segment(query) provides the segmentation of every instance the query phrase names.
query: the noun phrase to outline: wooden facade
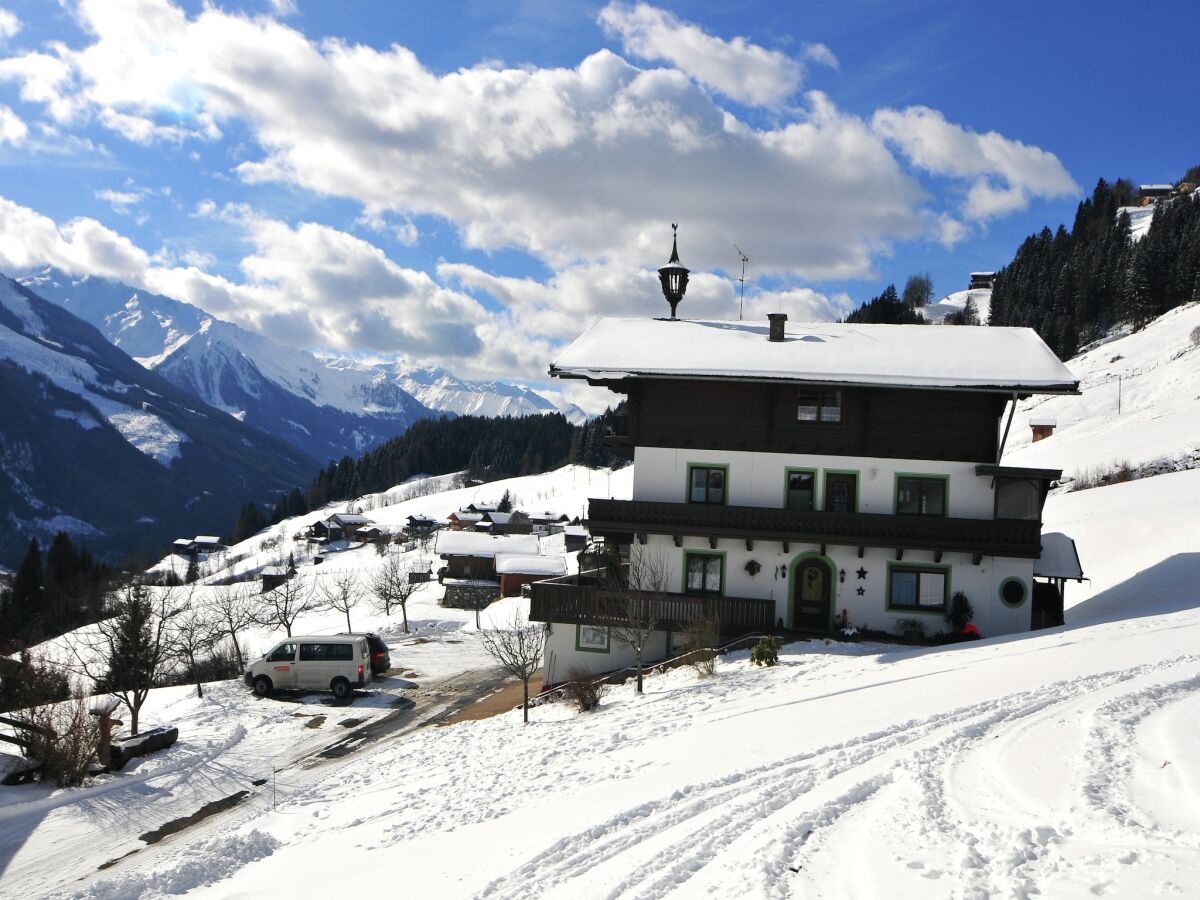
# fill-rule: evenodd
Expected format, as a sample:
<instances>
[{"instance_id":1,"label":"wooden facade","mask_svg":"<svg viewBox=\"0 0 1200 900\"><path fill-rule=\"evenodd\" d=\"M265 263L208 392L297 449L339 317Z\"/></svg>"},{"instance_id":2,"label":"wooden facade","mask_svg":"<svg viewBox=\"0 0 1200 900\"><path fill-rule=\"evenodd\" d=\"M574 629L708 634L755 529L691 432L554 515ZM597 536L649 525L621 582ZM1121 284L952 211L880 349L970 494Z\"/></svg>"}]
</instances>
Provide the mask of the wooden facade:
<instances>
[{"instance_id":1,"label":"wooden facade","mask_svg":"<svg viewBox=\"0 0 1200 900\"><path fill-rule=\"evenodd\" d=\"M619 385L629 392L629 412L604 440L611 447L660 447L894 458L994 462L997 455L1000 421L1008 395L967 391L847 387L840 388L840 422L798 421L797 412L802 385L728 381L645 379Z\"/></svg>"}]
</instances>

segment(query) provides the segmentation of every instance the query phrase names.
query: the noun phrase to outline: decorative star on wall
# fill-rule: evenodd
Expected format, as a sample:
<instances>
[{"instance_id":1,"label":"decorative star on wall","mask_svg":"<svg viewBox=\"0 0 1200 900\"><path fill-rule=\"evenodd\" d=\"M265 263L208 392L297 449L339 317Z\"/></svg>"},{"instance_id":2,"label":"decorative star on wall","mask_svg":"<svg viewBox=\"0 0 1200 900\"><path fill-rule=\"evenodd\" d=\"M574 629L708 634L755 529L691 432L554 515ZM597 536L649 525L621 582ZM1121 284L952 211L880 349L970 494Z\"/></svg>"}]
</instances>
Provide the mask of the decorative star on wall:
<instances>
[{"instance_id":1,"label":"decorative star on wall","mask_svg":"<svg viewBox=\"0 0 1200 900\"><path fill-rule=\"evenodd\" d=\"M861 586L857 588L857 592L858 596L863 596L865 593L865 588Z\"/></svg>"},{"instance_id":2,"label":"decorative star on wall","mask_svg":"<svg viewBox=\"0 0 1200 900\"><path fill-rule=\"evenodd\" d=\"M867 575L867 570L861 566L856 573L858 580L864 580Z\"/></svg>"}]
</instances>

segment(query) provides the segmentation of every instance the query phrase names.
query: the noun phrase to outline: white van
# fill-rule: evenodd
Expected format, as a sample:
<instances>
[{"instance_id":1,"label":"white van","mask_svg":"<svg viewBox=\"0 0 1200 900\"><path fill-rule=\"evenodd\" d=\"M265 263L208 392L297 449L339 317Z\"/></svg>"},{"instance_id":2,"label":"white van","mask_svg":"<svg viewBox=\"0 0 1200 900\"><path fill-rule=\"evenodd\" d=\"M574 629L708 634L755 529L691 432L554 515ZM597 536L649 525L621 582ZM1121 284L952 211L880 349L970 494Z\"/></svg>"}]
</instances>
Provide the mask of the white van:
<instances>
[{"instance_id":1,"label":"white van","mask_svg":"<svg viewBox=\"0 0 1200 900\"><path fill-rule=\"evenodd\" d=\"M372 679L370 646L365 636L346 635L342 636L293 636L282 641L262 657L247 667L243 681L259 696L266 696L274 690L331 690L339 700L350 697L354 688L367 686Z\"/></svg>"}]
</instances>

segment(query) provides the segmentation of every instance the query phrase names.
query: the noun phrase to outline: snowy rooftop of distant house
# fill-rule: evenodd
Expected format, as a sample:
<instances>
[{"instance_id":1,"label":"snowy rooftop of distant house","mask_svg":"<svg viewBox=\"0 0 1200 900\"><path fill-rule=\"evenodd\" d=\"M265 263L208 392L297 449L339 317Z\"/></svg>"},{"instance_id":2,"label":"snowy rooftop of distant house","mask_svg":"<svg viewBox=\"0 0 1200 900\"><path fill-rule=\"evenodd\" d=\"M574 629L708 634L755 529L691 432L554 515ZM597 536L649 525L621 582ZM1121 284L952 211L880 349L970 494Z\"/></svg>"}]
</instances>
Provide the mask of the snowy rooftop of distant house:
<instances>
[{"instance_id":1,"label":"snowy rooftop of distant house","mask_svg":"<svg viewBox=\"0 0 1200 900\"><path fill-rule=\"evenodd\" d=\"M259 574L265 576L273 576L278 577L287 576L289 572L288 568L282 565L275 564L265 566L261 569Z\"/></svg>"},{"instance_id":2,"label":"snowy rooftop of distant house","mask_svg":"<svg viewBox=\"0 0 1200 900\"><path fill-rule=\"evenodd\" d=\"M444 556L453 555L483 557L494 557L499 554L517 554L535 556L540 554L539 538L535 535L517 535L495 536L482 532L442 531L437 534L435 553Z\"/></svg>"},{"instance_id":3,"label":"snowy rooftop of distant house","mask_svg":"<svg viewBox=\"0 0 1200 900\"><path fill-rule=\"evenodd\" d=\"M1034 576L1082 580L1084 576L1074 540L1063 533L1052 532L1041 535L1042 552L1034 567Z\"/></svg>"},{"instance_id":4,"label":"snowy rooftop of distant house","mask_svg":"<svg viewBox=\"0 0 1200 900\"><path fill-rule=\"evenodd\" d=\"M995 273L992 271L982 271L978 272L972 272L968 275L973 278L978 277L984 277L993 276Z\"/></svg>"},{"instance_id":5,"label":"snowy rooftop of distant house","mask_svg":"<svg viewBox=\"0 0 1200 900\"><path fill-rule=\"evenodd\" d=\"M1144 184L1140 186L1140 190L1144 192L1147 191L1169 191L1174 190L1174 185L1170 184Z\"/></svg>"},{"instance_id":6,"label":"snowy rooftop of distant house","mask_svg":"<svg viewBox=\"0 0 1200 900\"><path fill-rule=\"evenodd\" d=\"M1037 416L1029 418L1028 423L1031 427L1057 427L1057 418L1048 416Z\"/></svg>"},{"instance_id":7,"label":"snowy rooftop of distant house","mask_svg":"<svg viewBox=\"0 0 1200 900\"><path fill-rule=\"evenodd\" d=\"M194 543L199 544L219 544L221 539L217 536L203 535L199 535L194 538Z\"/></svg>"},{"instance_id":8,"label":"snowy rooftop of distant house","mask_svg":"<svg viewBox=\"0 0 1200 900\"><path fill-rule=\"evenodd\" d=\"M498 574L513 574L559 576L566 574L566 563L562 556L535 556L512 554L504 554L496 558L496 570Z\"/></svg>"},{"instance_id":9,"label":"snowy rooftop of distant house","mask_svg":"<svg viewBox=\"0 0 1200 900\"><path fill-rule=\"evenodd\" d=\"M784 341L769 342L767 322L599 318L559 356L550 369L552 376L609 379L645 376L664 377L725 378L918 387L998 389L1056 393L1074 391L1078 381L1032 329L973 326L945 328L912 325L788 322Z\"/></svg>"},{"instance_id":10,"label":"snowy rooftop of distant house","mask_svg":"<svg viewBox=\"0 0 1200 900\"><path fill-rule=\"evenodd\" d=\"M341 513L337 513L330 517L330 520L338 520L341 524L356 525L363 525L371 522L370 518L362 514Z\"/></svg>"},{"instance_id":11,"label":"snowy rooftop of distant house","mask_svg":"<svg viewBox=\"0 0 1200 900\"><path fill-rule=\"evenodd\" d=\"M461 510L450 514L450 517L461 522L477 522L482 521L484 514L465 511Z\"/></svg>"}]
</instances>

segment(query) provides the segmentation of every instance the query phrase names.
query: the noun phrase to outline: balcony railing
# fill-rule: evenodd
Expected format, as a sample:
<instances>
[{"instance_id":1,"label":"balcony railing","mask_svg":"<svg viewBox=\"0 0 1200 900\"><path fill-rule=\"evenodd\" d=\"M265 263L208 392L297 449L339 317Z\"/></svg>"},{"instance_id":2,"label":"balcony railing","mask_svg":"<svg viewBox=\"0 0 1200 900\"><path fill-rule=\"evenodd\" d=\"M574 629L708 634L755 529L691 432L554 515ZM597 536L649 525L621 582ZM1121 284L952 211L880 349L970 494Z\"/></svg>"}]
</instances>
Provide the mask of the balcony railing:
<instances>
[{"instance_id":1,"label":"balcony railing","mask_svg":"<svg viewBox=\"0 0 1200 900\"><path fill-rule=\"evenodd\" d=\"M1036 558L1041 554L1039 521L976 519L904 515L802 511L756 507L594 499L590 501L588 523L592 535L616 537L641 533L790 542L965 552L993 556Z\"/></svg>"},{"instance_id":2,"label":"balcony railing","mask_svg":"<svg viewBox=\"0 0 1200 900\"><path fill-rule=\"evenodd\" d=\"M660 592L620 590L595 584L579 584L579 576L532 583L530 619L536 621L603 626L620 626L632 620L653 622L655 631L683 631L692 623L704 618L716 619L723 634L736 634L772 629L775 623L775 608L773 600L712 596L700 596Z\"/></svg>"}]
</instances>

